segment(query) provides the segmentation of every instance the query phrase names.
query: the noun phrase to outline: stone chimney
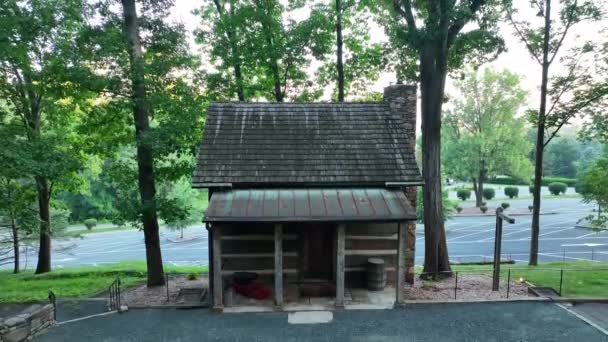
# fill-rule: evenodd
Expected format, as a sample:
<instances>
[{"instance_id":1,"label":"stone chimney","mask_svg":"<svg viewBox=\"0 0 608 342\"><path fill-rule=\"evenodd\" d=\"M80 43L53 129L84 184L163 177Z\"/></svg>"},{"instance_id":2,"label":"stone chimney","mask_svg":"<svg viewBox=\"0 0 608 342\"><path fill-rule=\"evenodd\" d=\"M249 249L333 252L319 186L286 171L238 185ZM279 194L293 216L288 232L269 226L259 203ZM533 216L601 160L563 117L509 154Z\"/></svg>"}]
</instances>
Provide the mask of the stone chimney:
<instances>
[{"instance_id":1,"label":"stone chimney","mask_svg":"<svg viewBox=\"0 0 608 342\"><path fill-rule=\"evenodd\" d=\"M408 148L407 153L415 154L416 134L417 93L417 85L394 84L384 88L384 102L389 104L392 113L400 116L403 118L405 125L405 134L408 140Z\"/></svg>"},{"instance_id":2,"label":"stone chimney","mask_svg":"<svg viewBox=\"0 0 608 342\"><path fill-rule=\"evenodd\" d=\"M392 115L403 117L405 130L404 133L407 139L406 153L415 155L416 141L416 125L417 103L417 85L411 85L397 84L389 86L384 89L384 102L389 104ZM410 284L414 284L415 270L415 256L416 226L415 222L407 222L405 225L406 234L405 259L405 265L406 269L405 276L405 281ZM416 208L417 196L417 188L414 186L409 186L404 189L405 196L411 203L414 209Z\"/></svg>"}]
</instances>

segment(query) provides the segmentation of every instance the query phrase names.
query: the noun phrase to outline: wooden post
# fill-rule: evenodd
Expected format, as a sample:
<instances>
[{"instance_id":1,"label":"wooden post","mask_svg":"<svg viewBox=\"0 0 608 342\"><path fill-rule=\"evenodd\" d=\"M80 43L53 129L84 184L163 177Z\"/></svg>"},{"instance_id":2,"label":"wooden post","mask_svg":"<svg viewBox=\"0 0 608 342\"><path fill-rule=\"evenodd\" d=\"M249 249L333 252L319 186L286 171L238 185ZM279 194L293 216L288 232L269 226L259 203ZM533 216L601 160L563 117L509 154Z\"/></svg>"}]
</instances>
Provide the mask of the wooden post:
<instances>
[{"instance_id":1,"label":"wooden post","mask_svg":"<svg viewBox=\"0 0 608 342\"><path fill-rule=\"evenodd\" d=\"M339 308L344 307L344 301L345 283L344 279L345 275L345 224L339 224L337 228L337 232L336 236L337 240L336 247L336 291L335 306Z\"/></svg>"},{"instance_id":2,"label":"wooden post","mask_svg":"<svg viewBox=\"0 0 608 342\"><path fill-rule=\"evenodd\" d=\"M275 224L274 229L274 285L275 305L277 308L281 308L283 304L283 248L282 243L283 239L282 224Z\"/></svg>"},{"instance_id":3,"label":"wooden post","mask_svg":"<svg viewBox=\"0 0 608 342\"><path fill-rule=\"evenodd\" d=\"M397 259L396 300L396 304L403 304L404 300L404 294L403 294L405 279L405 264L406 232L406 226L405 222L398 222L398 248Z\"/></svg>"},{"instance_id":4,"label":"wooden post","mask_svg":"<svg viewBox=\"0 0 608 342\"><path fill-rule=\"evenodd\" d=\"M219 225L212 225L212 240L213 258L212 262L213 266L213 309L219 311L223 311L223 284L222 280L221 237L221 231Z\"/></svg>"}]
</instances>

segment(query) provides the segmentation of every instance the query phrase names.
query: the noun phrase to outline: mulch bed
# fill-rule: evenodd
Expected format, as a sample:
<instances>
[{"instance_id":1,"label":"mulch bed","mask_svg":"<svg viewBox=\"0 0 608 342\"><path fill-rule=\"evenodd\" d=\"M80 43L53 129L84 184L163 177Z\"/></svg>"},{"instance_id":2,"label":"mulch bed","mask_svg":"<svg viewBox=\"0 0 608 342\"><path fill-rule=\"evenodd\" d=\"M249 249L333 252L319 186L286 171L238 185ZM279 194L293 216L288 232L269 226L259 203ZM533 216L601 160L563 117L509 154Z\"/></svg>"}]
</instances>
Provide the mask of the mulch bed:
<instances>
[{"instance_id":1,"label":"mulch bed","mask_svg":"<svg viewBox=\"0 0 608 342\"><path fill-rule=\"evenodd\" d=\"M143 285L122 291L122 302L128 306L147 306L170 305L199 305L205 303L200 300L201 295L208 289L208 278L200 276L196 279L192 280L188 279L187 275L170 275L168 278L168 297L167 294L167 286L158 286L150 287Z\"/></svg>"},{"instance_id":2,"label":"mulch bed","mask_svg":"<svg viewBox=\"0 0 608 342\"><path fill-rule=\"evenodd\" d=\"M456 301L469 300L473 301L484 300L503 299L507 299L507 287L506 280L500 280L500 291L492 291L492 276L483 274L467 274L459 273L456 295ZM428 281L416 279L414 286L406 285L405 292L405 298L408 300L429 300L446 301L455 299L455 277L434 281ZM528 292L528 287L523 283L511 281L511 285L509 291L509 299L519 299L532 297Z\"/></svg>"}]
</instances>

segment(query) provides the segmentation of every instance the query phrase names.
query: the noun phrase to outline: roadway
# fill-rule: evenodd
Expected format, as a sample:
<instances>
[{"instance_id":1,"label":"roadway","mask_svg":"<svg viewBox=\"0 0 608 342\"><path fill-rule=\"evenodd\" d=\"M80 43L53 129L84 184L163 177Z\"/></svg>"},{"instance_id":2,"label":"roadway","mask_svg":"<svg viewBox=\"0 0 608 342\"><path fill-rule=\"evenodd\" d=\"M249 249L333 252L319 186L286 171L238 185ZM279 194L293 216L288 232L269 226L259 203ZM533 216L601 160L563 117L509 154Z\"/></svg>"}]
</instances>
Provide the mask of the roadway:
<instances>
[{"instance_id":1,"label":"roadway","mask_svg":"<svg viewBox=\"0 0 608 342\"><path fill-rule=\"evenodd\" d=\"M579 198L547 199L543 204L543 211L555 211L559 214L541 215L540 251L539 258L540 262L584 260L599 260L608 261L608 231L594 232L588 229L575 227L577 221L592 212L593 205L582 203ZM86 234L81 238L54 241L53 257L52 261L55 268L89 265L100 265L122 261L145 260L145 250L142 232L136 230L112 231L111 232ZM476 261L491 260L493 253L495 218L491 216L475 217L456 217L446 221L446 229L450 258L455 261ZM164 263L175 265L208 265L207 235L203 225L186 228L184 235L191 240L179 242L171 242L180 233L162 229L160 235ZM529 249L531 215L515 216L517 222L511 225L504 223L502 257L512 259L518 262L527 262ZM422 264L424 253L424 229L422 225L417 226L416 264ZM36 252L31 250L22 259L29 269L35 268ZM510 200L511 208L527 208L531 200ZM488 203L488 207L497 207L504 199ZM463 206L471 206L472 202L466 202Z\"/></svg>"}]
</instances>

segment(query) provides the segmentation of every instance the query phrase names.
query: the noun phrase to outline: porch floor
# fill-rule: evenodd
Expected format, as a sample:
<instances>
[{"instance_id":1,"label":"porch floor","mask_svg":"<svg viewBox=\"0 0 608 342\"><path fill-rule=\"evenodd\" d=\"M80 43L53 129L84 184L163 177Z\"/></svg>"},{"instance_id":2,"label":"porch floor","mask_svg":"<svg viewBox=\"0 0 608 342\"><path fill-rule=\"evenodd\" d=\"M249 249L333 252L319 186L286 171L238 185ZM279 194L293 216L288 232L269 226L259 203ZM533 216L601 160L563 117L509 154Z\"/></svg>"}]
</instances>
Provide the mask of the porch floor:
<instances>
[{"instance_id":1,"label":"porch floor","mask_svg":"<svg viewBox=\"0 0 608 342\"><path fill-rule=\"evenodd\" d=\"M286 311L306 311L329 310L335 310L335 297L309 297L300 295L300 285L292 283L284 284L284 303L281 309L274 306L273 293L273 286L271 282L264 282L258 281L257 283L263 286L271 291L271 295L268 299L262 300L258 300L246 297L236 293L232 287L230 287L224 290L224 312L228 313L255 312ZM395 302L395 288L387 285L383 291L372 291L362 288L345 288L344 299L344 309L348 310L363 309L388 309L392 308Z\"/></svg>"}]
</instances>

